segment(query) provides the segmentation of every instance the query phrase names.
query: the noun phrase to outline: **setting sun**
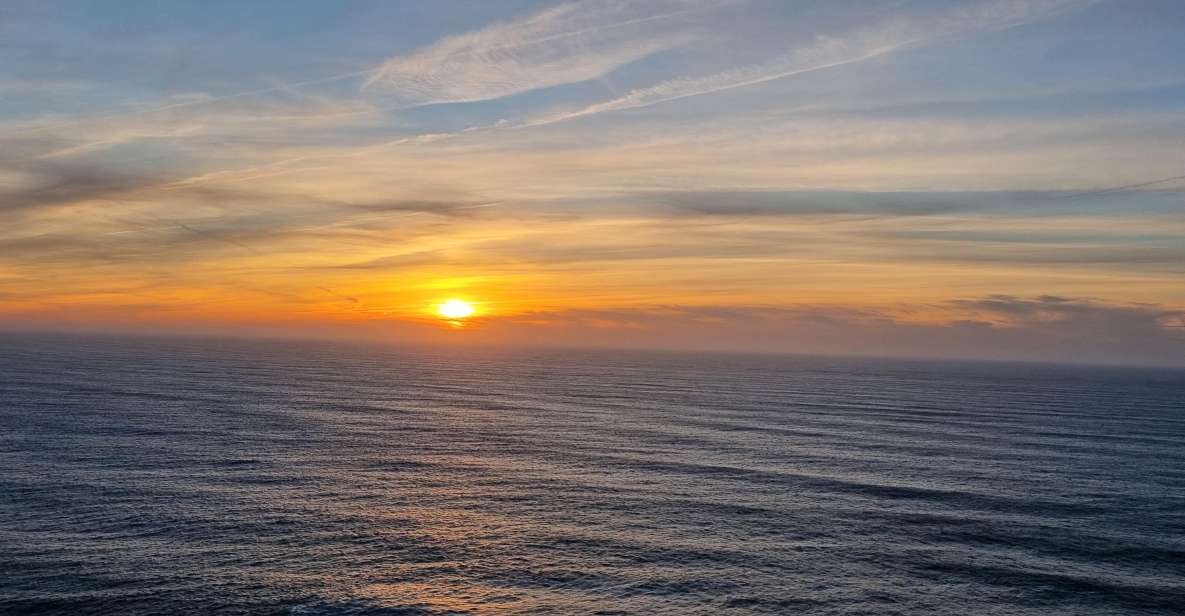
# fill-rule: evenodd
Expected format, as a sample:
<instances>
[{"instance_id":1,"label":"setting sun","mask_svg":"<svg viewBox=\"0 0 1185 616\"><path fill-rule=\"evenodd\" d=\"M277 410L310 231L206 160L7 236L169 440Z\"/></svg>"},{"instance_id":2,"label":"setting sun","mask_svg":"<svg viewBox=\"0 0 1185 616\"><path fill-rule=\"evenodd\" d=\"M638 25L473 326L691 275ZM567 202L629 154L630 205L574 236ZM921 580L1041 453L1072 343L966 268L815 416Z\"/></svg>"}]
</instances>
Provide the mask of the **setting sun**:
<instances>
[{"instance_id":1,"label":"setting sun","mask_svg":"<svg viewBox=\"0 0 1185 616\"><path fill-rule=\"evenodd\" d=\"M471 316L476 312L476 308L472 303L458 299L450 299L441 303L436 306L436 311L439 316L448 319L462 319Z\"/></svg>"}]
</instances>

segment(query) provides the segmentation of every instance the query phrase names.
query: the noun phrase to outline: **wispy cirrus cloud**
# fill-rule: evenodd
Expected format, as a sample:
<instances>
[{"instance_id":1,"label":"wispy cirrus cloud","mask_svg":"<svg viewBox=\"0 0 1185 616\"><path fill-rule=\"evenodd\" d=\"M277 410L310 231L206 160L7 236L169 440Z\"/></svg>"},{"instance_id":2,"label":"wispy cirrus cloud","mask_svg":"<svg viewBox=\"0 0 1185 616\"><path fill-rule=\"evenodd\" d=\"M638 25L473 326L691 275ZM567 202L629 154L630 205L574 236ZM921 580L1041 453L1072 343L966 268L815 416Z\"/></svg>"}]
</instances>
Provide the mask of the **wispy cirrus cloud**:
<instances>
[{"instance_id":1,"label":"wispy cirrus cloud","mask_svg":"<svg viewBox=\"0 0 1185 616\"><path fill-rule=\"evenodd\" d=\"M535 14L444 39L418 51L393 58L371 72L370 89L394 97L397 102L366 100L325 102L312 100L311 111L290 111L270 104L248 105L236 98L232 109L219 109L217 116L189 118L180 124L175 117L163 123L90 131L85 141L66 143L42 155L52 157L86 154L133 141L183 142L221 138L237 142L276 144L299 139L311 129L344 129L361 118L403 106L486 100L557 85L594 79L652 53L691 42L699 34L705 12L730 3L681 0L655 3L614 0L605 2L563 4ZM199 173L186 182L249 181L299 171L298 163L315 164L370 155L395 146L418 146L548 124L747 86L859 61L975 31L1004 28L1040 20L1097 0L991 0L933 14L899 17L837 35L819 36L768 61L704 76L670 79L579 110L547 114L523 120L473 125L465 129L406 135L348 150L304 151L288 158L289 149L253 154L250 166ZM821 143L830 151L845 143L828 134ZM867 127L854 145L867 152ZM278 137L294 125L303 128ZM916 127L901 134L917 136ZM801 134L792 143L804 144Z\"/></svg>"},{"instance_id":2,"label":"wispy cirrus cloud","mask_svg":"<svg viewBox=\"0 0 1185 616\"><path fill-rule=\"evenodd\" d=\"M622 96L576 110L540 116L525 122L531 126L549 124L604 113L649 106L670 101L740 88L868 60L971 32L1009 28L1048 18L1064 11L1092 4L1099 0L997 0L961 7L944 13L915 18L899 17L836 36L819 35L809 44L789 50L763 63L740 67L704 76L671 79L646 88L636 89Z\"/></svg>"},{"instance_id":3,"label":"wispy cirrus cloud","mask_svg":"<svg viewBox=\"0 0 1185 616\"><path fill-rule=\"evenodd\" d=\"M609 2L586 2L563 4L519 19L495 24L473 32L451 36L418 51L388 60L366 81L365 87L388 94L409 105L468 102L494 99L538 89L596 79L624 65L692 41L696 34L693 26L685 17L725 3L694 0L664 0L658 3L616 0Z\"/></svg>"}]
</instances>

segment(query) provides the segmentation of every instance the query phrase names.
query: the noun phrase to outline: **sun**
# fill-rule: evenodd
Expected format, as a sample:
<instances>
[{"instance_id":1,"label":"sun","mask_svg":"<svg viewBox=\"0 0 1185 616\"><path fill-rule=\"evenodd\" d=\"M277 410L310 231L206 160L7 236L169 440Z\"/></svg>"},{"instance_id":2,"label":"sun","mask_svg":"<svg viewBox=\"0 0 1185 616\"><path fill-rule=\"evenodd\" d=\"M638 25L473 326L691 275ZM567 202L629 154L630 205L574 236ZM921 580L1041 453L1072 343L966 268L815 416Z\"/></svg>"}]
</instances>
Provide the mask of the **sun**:
<instances>
[{"instance_id":1,"label":"sun","mask_svg":"<svg viewBox=\"0 0 1185 616\"><path fill-rule=\"evenodd\" d=\"M435 309L437 314L445 319L454 320L464 319L475 314L476 310L475 306L471 303L460 299L450 299L436 305Z\"/></svg>"}]
</instances>

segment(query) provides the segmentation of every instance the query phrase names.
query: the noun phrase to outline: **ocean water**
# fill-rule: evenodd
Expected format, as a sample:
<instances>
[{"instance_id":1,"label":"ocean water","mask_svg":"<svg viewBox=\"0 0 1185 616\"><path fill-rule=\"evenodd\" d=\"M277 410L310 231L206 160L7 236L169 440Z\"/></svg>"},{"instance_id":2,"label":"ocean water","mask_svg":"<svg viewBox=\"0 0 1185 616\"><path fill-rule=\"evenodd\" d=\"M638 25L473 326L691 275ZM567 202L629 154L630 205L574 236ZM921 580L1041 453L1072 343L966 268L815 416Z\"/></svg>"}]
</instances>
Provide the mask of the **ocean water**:
<instances>
[{"instance_id":1,"label":"ocean water","mask_svg":"<svg viewBox=\"0 0 1185 616\"><path fill-rule=\"evenodd\" d=\"M1185 372L1167 370L659 353L437 350L421 351L306 343L5 336L0 344L0 614L236 614L347 615L526 614L863 614L1076 615L1185 613Z\"/></svg>"}]
</instances>

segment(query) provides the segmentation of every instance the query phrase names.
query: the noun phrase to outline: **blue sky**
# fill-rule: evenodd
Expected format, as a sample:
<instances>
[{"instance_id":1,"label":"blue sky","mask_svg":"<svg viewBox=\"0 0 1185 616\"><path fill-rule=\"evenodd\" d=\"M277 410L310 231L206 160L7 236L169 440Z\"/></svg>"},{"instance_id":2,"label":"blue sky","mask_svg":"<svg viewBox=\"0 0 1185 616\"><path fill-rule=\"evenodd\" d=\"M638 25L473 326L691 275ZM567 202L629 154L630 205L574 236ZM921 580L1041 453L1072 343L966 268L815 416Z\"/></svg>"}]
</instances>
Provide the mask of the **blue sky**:
<instances>
[{"instance_id":1,"label":"blue sky","mask_svg":"<svg viewBox=\"0 0 1185 616\"><path fill-rule=\"evenodd\" d=\"M1137 316L1145 325L1095 354L1126 357L1156 338L1156 362L1185 357L1176 334L1185 299L1185 220L1185 4L1099 0L836 1L690 0L543 2L12 2L0 11L0 260L0 316L11 323L168 324L292 322L415 329L423 306L450 292L485 301L489 336L529 338L530 324L567 328L577 344L607 328L646 329L659 347L690 321L740 319L785 333L811 314L905 332L982 322L1002 340L1025 328L1050 332L1071 322L1063 300L1109 315ZM1003 297L1046 312L1028 322L987 299ZM847 339L817 345L821 351L869 351Z\"/></svg>"}]
</instances>

